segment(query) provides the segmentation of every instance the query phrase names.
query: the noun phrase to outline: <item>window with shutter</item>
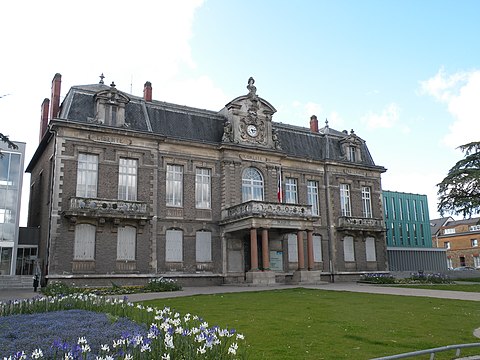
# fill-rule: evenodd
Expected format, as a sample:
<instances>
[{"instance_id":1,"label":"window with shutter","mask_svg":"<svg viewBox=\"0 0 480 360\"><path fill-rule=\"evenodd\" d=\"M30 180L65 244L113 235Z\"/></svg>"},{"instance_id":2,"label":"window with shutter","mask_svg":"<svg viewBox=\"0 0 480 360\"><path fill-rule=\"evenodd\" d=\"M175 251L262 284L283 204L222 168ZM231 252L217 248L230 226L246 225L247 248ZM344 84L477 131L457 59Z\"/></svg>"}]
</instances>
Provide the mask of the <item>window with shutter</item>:
<instances>
[{"instance_id":1,"label":"window with shutter","mask_svg":"<svg viewBox=\"0 0 480 360\"><path fill-rule=\"evenodd\" d=\"M353 237L349 236L345 236L347 237L344 237L344 261L348 262L352 262L355 261Z\"/></svg>"},{"instance_id":2,"label":"window with shutter","mask_svg":"<svg viewBox=\"0 0 480 360\"><path fill-rule=\"evenodd\" d=\"M319 235L313 235L313 248L314 262L322 262L322 253L321 240L321 236Z\"/></svg>"},{"instance_id":3,"label":"window with shutter","mask_svg":"<svg viewBox=\"0 0 480 360\"><path fill-rule=\"evenodd\" d=\"M179 262L183 261L183 232L180 230L166 230L166 262Z\"/></svg>"},{"instance_id":4,"label":"window with shutter","mask_svg":"<svg viewBox=\"0 0 480 360\"><path fill-rule=\"evenodd\" d=\"M366 253L366 261L376 261L376 260L375 239L372 237L368 237L365 239Z\"/></svg>"},{"instance_id":5,"label":"window with shutter","mask_svg":"<svg viewBox=\"0 0 480 360\"><path fill-rule=\"evenodd\" d=\"M119 227L117 234L117 260L134 261L135 259L136 235L136 228L131 226L126 226L124 227Z\"/></svg>"},{"instance_id":6,"label":"window with shutter","mask_svg":"<svg viewBox=\"0 0 480 360\"><path fill-rule=\"evenodd\" d=\"M205 231L196 232L196 262L212 262L211 239L211 232Z\"/></svg>"},{"instance_id":7,"label":"window with shutter","mask_svg":"<svg viewBox=\"0 0 480 360\"><path fill-rule=\"evenodd\" d=\"M295 234L288 234L288 258L289 262L298 262L298 258L297 239L297 235Z\"/></svg>"},{"instance_id":8,"label":"window with shutter","mask_svg":"<svg viewBox=\"0 0 480 360\"><path fill-rule=\"evenodd\" d=\"M95 235L96 227L92 225L88 224L77 224L75 227L74 253L74 260L95 260Z\"/></svg>"}]
</instances>

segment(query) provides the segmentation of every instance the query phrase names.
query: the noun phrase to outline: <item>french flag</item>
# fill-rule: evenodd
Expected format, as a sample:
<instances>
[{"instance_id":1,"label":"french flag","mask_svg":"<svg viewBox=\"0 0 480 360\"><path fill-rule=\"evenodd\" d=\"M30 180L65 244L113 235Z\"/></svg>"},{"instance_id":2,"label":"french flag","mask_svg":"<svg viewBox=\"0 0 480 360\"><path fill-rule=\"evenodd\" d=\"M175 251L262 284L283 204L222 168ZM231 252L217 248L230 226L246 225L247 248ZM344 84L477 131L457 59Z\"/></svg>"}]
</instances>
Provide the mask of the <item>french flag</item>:
<instances>
[{"instance_id":1,"label":"french flag","mask_svg":"<svg viewBox=\"0 0 480 360\"><path fill-rule=\"evenodd\" d=\"M277 170L277 197L279 202L282 203L283 203L283 199L282 182L282 174L281 167L278 167Z\"/></svg>"}]
</instances>

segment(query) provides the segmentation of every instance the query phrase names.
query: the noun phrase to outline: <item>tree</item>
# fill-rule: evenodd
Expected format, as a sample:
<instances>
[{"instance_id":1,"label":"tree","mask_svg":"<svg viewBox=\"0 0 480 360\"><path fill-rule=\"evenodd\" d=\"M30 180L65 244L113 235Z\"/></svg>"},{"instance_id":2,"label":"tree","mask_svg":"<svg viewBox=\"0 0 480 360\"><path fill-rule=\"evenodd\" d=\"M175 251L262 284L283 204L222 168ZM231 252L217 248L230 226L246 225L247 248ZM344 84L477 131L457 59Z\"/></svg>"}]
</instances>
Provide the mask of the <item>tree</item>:
<instances>
[{"instance_id":1,"label":"tree","mask_svg":"<svg viewBox=\"0 0 480 360\"><path fill-rule=\"evenodd\" d=\"M17 145L10 141L8 136L3 134L4 133L0 133L0 141L7 143L8 148L17 149L18 147ZM1 95L0 98L2 98L9 95L10 94L5 94L7 95ZM0 150L0 155L1 157L1 153L2 154Z\"/></svg>"},{"instance_id":2,"label":"tree","mask_svg":"<svg viewBox=\"0 0 480 360\"><path fill-rule=\"evenodd\" d=\"M9 148L16 149L19 147L16 144L9 140L9 137L1 133L0 134L0 140L3 142L7 143L8 147Z\"/></svg>"},{"instance_id":3,"label":"tree","mask_svg":"<svg viewBox=\"0 0 480 360\"><path fill-rule=\"evenodd\" d=\"M447 176L438 185L438 211L442 216L446 212L456 215L463 215L464 218L469 218L472 214L476 214L480 213L480 142L473 142L460 146L459 149L465 154L463 159L457 162L449 171Z\"/></svg>"}]
</instances>

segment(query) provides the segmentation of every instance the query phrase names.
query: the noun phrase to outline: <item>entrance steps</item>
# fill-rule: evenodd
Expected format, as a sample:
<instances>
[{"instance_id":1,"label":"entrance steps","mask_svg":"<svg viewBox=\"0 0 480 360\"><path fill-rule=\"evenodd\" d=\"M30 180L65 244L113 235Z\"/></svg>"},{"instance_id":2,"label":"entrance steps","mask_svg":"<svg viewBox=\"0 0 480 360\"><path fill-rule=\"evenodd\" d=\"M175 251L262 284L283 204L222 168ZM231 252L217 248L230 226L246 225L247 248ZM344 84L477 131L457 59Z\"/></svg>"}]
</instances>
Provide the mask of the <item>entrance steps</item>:
<instances>
[{"instance_id":1,"label":"entrance steps","mask_svg":"<svg viewBox=\"0 0 480 360\"><path fill-rule=\"evenodd\" d=\"M33 276L31 275L27 275L23 276L19 275L13 275L11 276L7 275L3 275L1 276L0 277L0 291L3 289L16 289L29 288L33 288Z\"/></svg>"}]
</instances>

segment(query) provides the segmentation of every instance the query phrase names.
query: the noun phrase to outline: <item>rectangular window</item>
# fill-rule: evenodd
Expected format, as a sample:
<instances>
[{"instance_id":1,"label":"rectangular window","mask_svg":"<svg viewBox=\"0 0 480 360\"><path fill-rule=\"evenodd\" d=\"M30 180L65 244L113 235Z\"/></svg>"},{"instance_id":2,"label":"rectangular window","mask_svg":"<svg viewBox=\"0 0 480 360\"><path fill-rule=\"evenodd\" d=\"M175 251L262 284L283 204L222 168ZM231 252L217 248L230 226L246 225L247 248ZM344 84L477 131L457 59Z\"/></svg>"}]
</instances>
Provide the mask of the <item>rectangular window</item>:
<instances>
[{"instance_id":1,"label":"rectangular window","mask_svg":"<svg viewBox=\"0 0 480 360\"><path fill-rule=\"evenodd\" d=\"M353 162L357 161L356 160L356 147L354 146L349 146L349 160Z\"/></svg>"},{"instance_id":2,"label":"rectangular window","mask_svg":"<svg viewBox=\"0 0 480 360\"><path fill-rule=\"evenodd\" d=\"M204 168L196 168L196 181L195 185L196 203L196 208L205 209L211 209L211 170Z\"/></svg>"},{"instance_id":3,"label":"rectangular window","mask_svg":"<svg viewBox=\"0 0 480 360\"><path fill-rule=\"evenodd\" d=\"M407 221L410 221L411 220L410 215L410 204L409 199L405 199L405 206L407 217Z\"/></svg>"},{"instance_id":4,"label":"rectangular window","mask_svg":"<svg viewBox=\"0 0 480 360\"><path fill-rule=\"evenodd\" d=\"M295 234L288 234L288 261L291 262L298 262L298 258L297 239L297 235Z\"/></svg>"},{"instance_id":5,"label":"rectangular window","mask_svg":"<svg viewBox=\"0 0 480 360\"><path fill-rule=\"evenodd\" d=\"M175 165L167 165L166 184L166 205L168 206L183 207L183 166Z\"/></svg>"},{"instance_id":6,"label":"rectangular window","mask_svg":"<svg viewBox=\"0 0 480 360\"><path fill-rule=\"evenodd\" d=\"M451 258L447 258L447 267L448 269L452 269L453 267L453 262Z\"/></svg>"},{"instance_id":7,"label":"rectangular window","mask_svg":"<svg viewBox=\"0 0 480 360\"><path fill-rule=\"evenodd\" d=\"M342 216L349 217L351 217L351 213L350 192L350 185L348 184L340 184L340 192L341 208L341 212Z\"/></svg>"},{"instance_id":8,"label":"rectangular window","mask_svg":"<svg viewBox=\"0 0 480 360\"><path fill-rule=\"evenodd\" d=\"M344 261L347 262L351 262L355 261L354 246L354 244L353 237L349 236L345 236L347 237L344 237Z\"/></svg>"},{"instance_id":9,"label":"rectangular window","mask_svg":"<svg viewBox=\"0 0 480 360\"><path fill-rule=\"evenodd\" d=\"M135 261L136 236L136 228L131 226L126 226L124 227L118 227L117 238L117 260L130 261Z\"/></svg>"},{"instance_id":10,"label":"rectangular window","mask_svg":"<svg viewBox=\"0 0 480 360\"><path fill-rule=\"evenodd\" d=\"M313 252L314 262L321 262L323 261L322 256L322 251L321 236L319 235L313 235Z\"/></svg>"},{"instance_id":11,"label":"rectangular window","mask_svg":"<svg viewBox=\"0 0 480 360\"><path fill-rule=\"evenodd\" d=\"M77 178L76 197L97 198L97 188L98 166L98 156L90 154L81 153L78 155L77 174Z\"/></svg>"},{"instance_id":12,"label":"rectangular window","mask_svg":"<svg viewBox=\"0 0 480 360\"><path fill-rule=\"evenodd\" d=\"M318 216L319 214L319 207L318 186L318 182L316 181L308 181L307 184L307 199L308 205L312 205L312 214Z\"/></svg>"},{"instance_id":13,"label":"rectangular window","mask_svg":"<svg viewBox=\"0 0 480 360\"><path fill-rule=\"evenodd\" d=\"M444 248L449 249L451 248L451 245L449 241L445 241L447 242L444 242Z\"/></svg>"},{"instance_id":14,"label":"rectangular window","mask_svg":"<svg viewBox=\"0 0 480 360\"><path fill-rule=\"evenodd\" d=\"M293 178L286 178L285 181L285 203L294 204L298 203L297 202L297 180Z\"/></svg>"},{"instance_id":15,"label":"rectangular window","mask_svg":"<svg viewBox=\"0 0 480 360\"><path fill-rule=\"evenodd\" d=\"M476 239L471 239L471 247L478 247L478 240Z\"/></svg>"},{"instance_id":16,"label":"rectangular window","mask_svg":"<svg viewBox=\"0 0 480 360\"><path fill-rule=\"evenodd\" d=\"M196 234L196 262L211 262L212 260L211 242L212 242L211 236L211 232L205 231L197 231Z\"/></svg>"},{"instance_id":17,"label":"rectangular window","mask_svg":"<svg viewBox=\"0 0 480 360\"><path fill-rule=\"evenodd\" d=\"M469 227L470 231L479 231L480 229L480 225L474 225Z\"/></svg>"},{"instance_id":18,"label":"rectangular window","mask_svg":"<svg viewBox=\"0 0 480 360\"><path fill-rule=\"evenodd\" d=\"M413 200L413 207L414 221L418 221L417 209L416 200Z\"/></svg>"},{"instance_id":19,"label":"rectangular window","mask_svg":"<svg viewBox=\"0 0 480 360\"><path fill-rule=\"evenodd\" d=\"M425 213L423 201L420 201L420 210L421 220L422 222L425 221Z\"/></svg>"},{"instance_id":20,"label":"rectangular window","mask_svg":"<svg viewBox=\"0 0 480 360\"><path fill-rule=\"evenodd\" d=\"M444 233L445 235L450 234L455 234L456 230L455 228L451 228L447 229L444 229Z\"/></svg>"},{"instance_id":21,"label":"rectangular window","mask_svg":"<svg viewBox=\"0 0 480 360\"><path fill-rule=\"evenodd\" d=\"M480 268L480 256L476 255L478 256L474 256L473 258L474 262L474 267L479 268Z\"/></svg>"},{"instance_id":22,"label":"rectangular window","mask_svg":"<svg viewBox=\"0 0 480 360\"><path fill-rule=\"evenodd\" d=\"M388 219L389 218L388 207L388 202L387 198L384 197L383 199L384 207L384 213L385 219Z\"/></svg>"},{"instance_id":23,"label":"rectangular window","mask_svg":"<svg viewBox=\"0 0 480 360\"><path fill-rule=\"evenodd\" d=\"M373 215L372 216L371 196L371 191L370 187L362 187L362 199L363 213L363 217L367 218L371 218Z\"/></svg>"},{"instance_id":24,"label":"rectangular window","mask_svg":"<svg viewBox=\"0 0 480 360\"><path fill-rule=\"evenodd\" d=\"M391 200L392 206L392 217L395 221L397 217L395 202L395 200L392 196Z\"/></svg>"},{"instance_id":25,"label":"rectangular window","mask_svg":"<svg viewBox=\"0 0 480 360\"><path fill-rule=\"evenodd\" d=\"M74 260L95 260L95 237L96 227L92 225L88 224L77 224L75 227L74 252Z\"/></svg>"},{"instance_id":26,"label":"rectangular window","mask_svg":"<svg viewBox=\"0 0 480 360\"><path fill-rule=\"evenodd\" d=\"M401 199L398 199L398 203L399 217L400 220L403 220L403 208Z\"/></svg>"},{"instance_id":27,"label":"rectangular window","mask_svg":"<svg viewBox=\"0 0 480 360\"><path fill-rule=\"evenodd\" d=\"M366 261L376 261L376 260L375 239L372 237L368 237L365 239L366 255Z\"/></svg>"},{"instance_id":28,"label":"rectangular window","mask_svg":"<svg viewBox=\"0 0 480 360\"><path fill-rule=\"evenodd\" d=\"M120 158L119 162L118 199L120 200L133 201L137 201L137 160L134 159Z\"/></svg>"},{"instance_id":29,"label":"rectangular window","mask_svg":"<svg viewBox=\"0 0 480 360\"><path fill-rule=\"evenodd\" d=\"M183 232L180 230L166 230L166 256L165 260L168 262L179 262L183 261Z\"/></svg>"}]
</instances>

